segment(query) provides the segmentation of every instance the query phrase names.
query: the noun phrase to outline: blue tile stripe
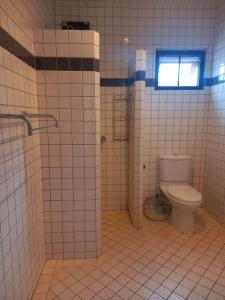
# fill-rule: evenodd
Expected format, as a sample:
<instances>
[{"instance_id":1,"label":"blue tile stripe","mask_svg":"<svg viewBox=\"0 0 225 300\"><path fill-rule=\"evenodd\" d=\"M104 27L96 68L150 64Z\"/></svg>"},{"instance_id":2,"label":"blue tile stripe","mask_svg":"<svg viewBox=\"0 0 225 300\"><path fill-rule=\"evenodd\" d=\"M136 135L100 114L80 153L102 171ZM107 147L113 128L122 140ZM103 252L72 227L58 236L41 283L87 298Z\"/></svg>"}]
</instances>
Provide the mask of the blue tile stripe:
<instances>
[{"instance_id":1,"label":"blue tile stripe","mask_svg":"<svg viewBox=\"0 0 225 300\"><path fill-rule=\"evenodd\" d=\"M137 81L145 81L146 79L146 72L144 71L136 71L133 76L134 80Z\"/></svg>"},{"instance_id":2,"label":"blue tile stripe","mask_svg":"<svg viewBox=\"0 0 225 300\"><path fill-rule=\"evenodd\" d=\"M28 65L37 70L45 70L49 71L53 70L64 71L92 71L99 72L99 59L91 58L55 57L45 57L35 56L27 50L17 41L6 31L0 27L0 47L2 47L16 57L21 60Z\"/></svg>"},{"instance_id":3,"label":"blue tile stripe","mask_svg":"<svg viewBox=\"0 0 225 300\"><path fill-rule=\"evenodd\" d=\"M212 78L206 78L204 84L204 86L209 87L215 86L221 84L225 83L225 74L222 76L216 76Z\"/></svg>"},{"instance_id":4,"label":"blue tile stripe","mask_svg":"<svg viewBox=\"0 0 225 300\"><path fill-rule=\"evenodd\" d=\"M0 27L0 46L4 48L12 54L32 67L38 70L54 70L77 71L94 71L99 72L99 60L95 59L87 58L70 58L42 57L34 56L21 45L11 36L4 29ZM128 87L132 85L135 81L145 80L146 84L146 87L155 87L155 78L146 78L146 72L141 70L135 72L131 77L127 78L101 78L101 87ZM210 87L225 83L225 74L221 76L217 76L210 78L205 78L203 81L203 87Z\"/></svg>"},{"instance_id":5,"label":"blue tile stripe","mask_svg":"<svg viewBox=\"0 0 225 300\"><path fill-rule=\"evenodd\" d=\"M131 78L101 78L100 83L101 86L104 87L129 87L132 83L133 79Z\"/></svg>"},{"instance_id":6,"label":"blue tile stripe","mask_svg":"<svg viewBox=\"0 0 225 300\"><path fill-rule=\"evenodd\" d=\"M135 81L146 81L146 72L144 71L136 71L131 77L127 78L101 78L101 79L100 83L101 87L128 87L132 85Z\"/></svg>"},{"instance_id":7,"label":"blue tile stripe","mask_svg":"<svg viewBox=\"0 0 225 300\"><path fill-rule=\"evenodd\" d=\"M146 87L154 87L155 85L155 79L148 79L147 77L146 82Z\"/></svg>"},{"instance_id":8,"label":"blue tile stripe","mask_svg":"<svg viewBox=\"0 0 225 300\"><path fill-rule=\"evenodd\" d=\"M135 81L144 80L145 80L146 84L146 87L155 87L155 79L153 78L144 78L139 76L143 76L144 75L139 75L138 72L144 72L142 71L137 71L135 77L125 78L101 78L101 87L128 87L132 85ZM225 83L225 78L221 80L221 76L215 76L217 77L209 78L205 78L204 80L203 87L210 87L221 84Z\"/></svg>"}]
</instances>

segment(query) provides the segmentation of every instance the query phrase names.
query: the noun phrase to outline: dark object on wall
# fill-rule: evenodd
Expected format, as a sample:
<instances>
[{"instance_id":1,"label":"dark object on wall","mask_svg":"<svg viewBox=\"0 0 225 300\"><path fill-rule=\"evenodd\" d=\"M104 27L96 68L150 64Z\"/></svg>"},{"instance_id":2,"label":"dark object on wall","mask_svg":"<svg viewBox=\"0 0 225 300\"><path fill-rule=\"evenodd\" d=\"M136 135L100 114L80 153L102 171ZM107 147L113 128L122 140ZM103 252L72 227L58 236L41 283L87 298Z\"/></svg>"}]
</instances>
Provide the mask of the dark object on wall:
<instances>
[{"instance_id":1,"label":"dark object on wall","mask_svg":"<svg viewBox=\"0 0 225 300\"><path fill-rule=\"evenodd\" d=\"M90 30L90 26L89 22L80 22L66 21L62 21L62 29L65 30Z\"/></svg>"}]
</instances>

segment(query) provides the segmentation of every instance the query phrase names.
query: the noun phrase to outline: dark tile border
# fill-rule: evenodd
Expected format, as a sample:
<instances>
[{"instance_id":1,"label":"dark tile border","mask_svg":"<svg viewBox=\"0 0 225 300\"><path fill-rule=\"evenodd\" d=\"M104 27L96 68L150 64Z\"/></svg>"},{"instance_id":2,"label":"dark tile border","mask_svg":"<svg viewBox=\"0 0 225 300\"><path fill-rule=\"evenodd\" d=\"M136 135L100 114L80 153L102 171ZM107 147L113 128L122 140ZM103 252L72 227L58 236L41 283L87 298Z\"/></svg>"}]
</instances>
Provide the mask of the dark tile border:
<instances>
[{"instance_id":1,"label":"dark tile border","mask_svg":"<svg viewBox=\"0 0 225 300\"><path fill-rule=\"evenodd\" d=\"M145 83L146 87L154 87L155 85L155 79L153 78L146 78L145 79L144 74L139 73L144 71L137 71L135 75L134 75L130 78L101 78L101 86L104 87L128 87L132 85L135 81L144 80L146 84ZM204 87L210 87L224 83L225 83L225 79L220 79L220 76L216 76L218 77L210 78L205 78L204 81Z\"/></svg>"},{"instance_id":2,"label":"dark tile border","mask_svg":"<svg viewBox=\"0 0 225 300\"><path fill-rule=\"evenodd\" d=\"M225 75L221 76L216 76L212 78L206 78L204 81L204 86L210 87L225 83ZM224 78L221 78L222 77Z\"/></svg>"},{"instance_id":3,"label":"dark tile border","mask_svg":"<svg viewBox=\"0 0 225 300\"><path fill-rule=\"evenodd\" d=\"M154 87L155 85L155 79L146 79L146 87Z\"/></svg>"},{"instance_id":4,"label":"dark tile border","mask_svg":"<svg viewBox=\"0 0 225 300\"><path fill-rule=\"evenodd\" d=\"M35 57L19 43L12 37L2 28L0 26L0 46L1 46L15 56L30 66L34 68L35 68Z\"/></svg>"},{"instance_id":5,"label":"dark tile border","mask_svg":"<svg viewBox=\"0 0 225 300\"><path fill-rule=\"evenodd\" d=\"M25 63L37 70L48 70L71 71L92 71L99 72L99 60L94 58L81 58L59 57L48 57L36 56L36 57L27 50L8 33L4 29L0 27L0 46L2 47Z\"/></svg>"},{"instance_id":6,"label":"dark tile border","mask_svg":"<svg viewBox=\"0 0 225 300\"><path fill-rule=\"evenodd\" d=\"M102 87L128 87L132 84L133 80L132 78L101 78L101 79L100 83Z\"/></svg>"},{"instance_id":7,"label":"dark tile border","mask_svg":"<svg viewBox=\"0 0 225 300\"><path fill-rule=\"evenodd\" d=\"M146 72L144 71L136 71L131 77L127 78L101 78L101 86L104 87L128 87L132 85L135 81L145 81L146 79Z\"/></svg>"},{"instance_id":8,"label":"dark tile border","mask_svg":"<svg viewBox=\"0 0 225 300\"><path fill-rule=\"evenodd\" d=\"M36 69L39 70L48 70L69 71L92 71L99 72L99 60L90 58L80 58L60 57L42 57L38 56L37 58L36 56Z\"/></svg>"},{"instance_id":9,"label":"dark tile border","mask_svg":"<svg viewBox=\"0 0 225 300\"><path fill-rule=\"evenodd\" d=\"M0 46L5 49L28 65L37 70L43 70L74 71L91 71L100 72L99 59L89 58L79 58L57 57L42 57L33 55L18 42L6 31L0 26ZM136 81L145 80L146 84L146 87L155 87L155 80L152 78L146 78L146 71L137 71L129 78L101 78L101 87L128 87ZM225 79L221 79L220 75L212 78L205 78L203 87L210 87L224 83L225 83Z\"/></svg>"},{"instance_id":10,"label":"dark tile border","mask_svg":"<svg viewBox=\"0 0 225 300\"><path fill-rule=\"evenodd\" d=\"M99 72L99 60L92 58L80 58L60 57L41 57L39 56L35 58L36 60L36 69L39 70L49 70L68 71L92 71Z\"/></svg>"},{"instance_id":11,"label":"dark tile border","mask_svg":"<svg viewBox=\"0 0 225 300\"><path fill-rule=\"evenodd\" d=\"M146 79L146 72L144 71L136 71L134 75L135 81L145 81Z\"/></svg>"}]
</instances>

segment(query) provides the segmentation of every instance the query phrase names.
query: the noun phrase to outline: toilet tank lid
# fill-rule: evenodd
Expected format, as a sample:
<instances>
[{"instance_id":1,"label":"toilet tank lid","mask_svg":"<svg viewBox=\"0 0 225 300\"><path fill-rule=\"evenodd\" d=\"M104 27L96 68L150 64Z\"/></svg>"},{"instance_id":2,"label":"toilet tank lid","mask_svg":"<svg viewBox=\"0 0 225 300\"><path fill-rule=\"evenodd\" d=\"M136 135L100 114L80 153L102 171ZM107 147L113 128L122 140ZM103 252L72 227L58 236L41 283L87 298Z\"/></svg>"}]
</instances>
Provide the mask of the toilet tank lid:
<instances>
[{"instance_id":1,"label":"toilet tank lid","mask_svg":"<svg viewBox=\"0 0 225 300\"><path fill-rule=\"evenodd\" d=\"M189 160L193 158L189 155L188 155L172 154L170 155L162 155L160 156L160 160Z\"/></svg>"}]
</instances>

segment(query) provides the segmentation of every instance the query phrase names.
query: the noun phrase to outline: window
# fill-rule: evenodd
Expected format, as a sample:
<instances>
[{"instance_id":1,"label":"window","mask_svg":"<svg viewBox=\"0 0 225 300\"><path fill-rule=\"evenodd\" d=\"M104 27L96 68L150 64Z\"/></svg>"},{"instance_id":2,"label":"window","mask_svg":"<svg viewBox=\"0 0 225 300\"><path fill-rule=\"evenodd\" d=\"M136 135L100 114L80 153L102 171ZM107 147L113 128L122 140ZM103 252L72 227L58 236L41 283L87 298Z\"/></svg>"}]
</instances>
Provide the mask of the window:
<instances>
[{"instance_id":1,"label":"window","mask_svg":"<svg viewBox=\"0 0 225 300\"><path fill-rule=\"evenodd\" d=\"M156 53L156 72L155 89L203 89L204 72L205 52L203 51L191 51L187 50L181 51L169 51L158 50Z\"/></svg>"},{"instance_id":2,"label":"window","mask_svg":"<svg viewBox=\"0 0 225 300\"><path fill-rule=\"evenodd\" d=\"M225 80L225 64L221 64L220 66L219 75L219 80Z\"/></svg>"}]
</instances>

